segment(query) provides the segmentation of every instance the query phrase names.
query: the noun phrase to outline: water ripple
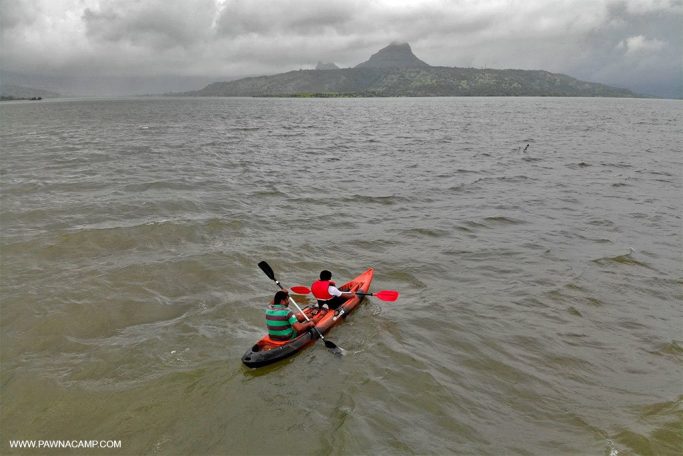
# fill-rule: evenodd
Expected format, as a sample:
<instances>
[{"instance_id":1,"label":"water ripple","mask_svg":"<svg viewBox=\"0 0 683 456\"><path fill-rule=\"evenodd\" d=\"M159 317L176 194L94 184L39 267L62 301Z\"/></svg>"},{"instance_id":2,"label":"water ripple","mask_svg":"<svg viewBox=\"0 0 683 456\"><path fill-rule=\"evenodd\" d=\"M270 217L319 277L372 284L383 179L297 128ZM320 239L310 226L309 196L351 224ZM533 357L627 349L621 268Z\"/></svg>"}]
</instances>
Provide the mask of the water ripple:
<instances>
[{"instance_id":1,"label":"water ripple","mask_svg":"<svg viewBox=\"0 0 683 456\"><path fill-rule=\"evenodd\" d=\"M681 379L681 216L680 145L681 103L663 100L492 98L376 99L146 99L66 100L1 105L0 224L0 354L3 397L0 422L5 435L66 436L78 432L123 439L130 454L266 454L279 447L300 454L675 454L680 447ZM392 303L371 297L327 336L348 351L343 358L332 357L320 342L285 362L255 372L241 366L240 355L264 333L263 309L278 288L255 265L267 259L284 286L310 284L326 268L342 283L368 266L376 267L373 290L397 289L402 296ZM311 303L311 296L299 296L300 305Z\"/></svg>"}]
</instances>

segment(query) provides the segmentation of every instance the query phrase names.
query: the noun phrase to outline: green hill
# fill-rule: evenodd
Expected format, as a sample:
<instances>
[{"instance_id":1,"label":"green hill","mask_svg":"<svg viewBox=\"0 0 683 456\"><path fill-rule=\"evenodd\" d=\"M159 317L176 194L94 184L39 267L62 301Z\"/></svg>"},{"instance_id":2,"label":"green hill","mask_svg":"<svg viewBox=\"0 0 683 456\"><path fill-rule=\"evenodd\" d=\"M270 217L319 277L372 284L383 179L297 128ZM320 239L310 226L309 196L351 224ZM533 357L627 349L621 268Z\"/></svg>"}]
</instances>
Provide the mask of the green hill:
<instances>
[{"instance_id":1,"label":"green hill","mask_svg":"<svg viewBox=\"0 0 683 456\"><path fill-rule=\"evenodd\" d=\"M353 68L326 70L299 70L270 76L250 77L228 82L215 82L198 91L185 93L184 95L197 96L381 96L389 97L408 96L420 97L439 96L558 96L581 97L637 97L633 92L600 84L581 81L566 75L536 70L505 70L445 67L433 67L415 57L408 44L393 44L377 52L368 60Z\"/></svg>"}]
</instances>

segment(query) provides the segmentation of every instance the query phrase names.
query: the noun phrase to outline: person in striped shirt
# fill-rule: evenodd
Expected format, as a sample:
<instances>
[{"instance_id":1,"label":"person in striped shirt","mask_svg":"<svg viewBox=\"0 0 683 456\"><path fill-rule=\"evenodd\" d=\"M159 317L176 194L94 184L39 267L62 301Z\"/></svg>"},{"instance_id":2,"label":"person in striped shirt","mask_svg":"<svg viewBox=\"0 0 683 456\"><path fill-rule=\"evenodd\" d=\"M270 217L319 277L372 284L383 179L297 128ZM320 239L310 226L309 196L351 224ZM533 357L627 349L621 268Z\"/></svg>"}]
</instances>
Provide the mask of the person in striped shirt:
<instances>
[{"instance_id":1,"label":"person in striped shirt","mask_svg":"<svg viewBox=\"0 0 683 456\"><path fill-rule=\"evenodd\" d=\"M266 310L266 322L270 339L276 341L286 341L294 338L301 333L314 326L313 322L305 320L304 316L300 313L296 314L289 309L289 292L280 290L274 296L273 302Z\"/></svg>"}]
</instances>

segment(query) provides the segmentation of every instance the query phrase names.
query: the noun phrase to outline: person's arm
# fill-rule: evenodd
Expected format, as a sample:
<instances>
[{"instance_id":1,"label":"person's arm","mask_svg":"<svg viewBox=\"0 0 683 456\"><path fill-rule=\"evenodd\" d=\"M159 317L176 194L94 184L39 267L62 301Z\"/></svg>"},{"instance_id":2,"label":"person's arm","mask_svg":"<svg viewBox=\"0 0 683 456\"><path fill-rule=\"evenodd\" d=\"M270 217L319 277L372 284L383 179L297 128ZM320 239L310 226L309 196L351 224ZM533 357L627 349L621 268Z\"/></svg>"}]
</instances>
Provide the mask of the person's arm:
<instances>
[{"instance_id":1,"label":"person's arm","mask_svg":"<svg viewBox=\"0 0 683 456\"><path fill-rule=\"evenodd\" d=\"M289 321L292 327L298 335L315 325L310 321L306 321L302 314L294 314L292 311ZM299 317L305 322L299 322Z\"/></svg>"},{"instance_id":2,"label":"person's arm","mask_svg":"<svg viewBox=\"0 0 683 456\"><path fill-rule=\"evenodd\" d=\"M306 321L306 319L304 315L302 313L298 312L294 314L296 315L297 320L298 322L302 322Z\"/></svg>"},{"instance_id":3,"label":"person's arm","mask_svg":"<svg viewBox=\"0 0 683 456\"><path fill-rule=\"evenodd\" d=\"M303 322L298 322L293 324L292 326L297 333L297 336L315 325L312 321L305 321Z\"/></svg>"},{"instance_id":4,"label":"person's arm","mask_svg":"<svg viewBox=\"0 0 683 456\"><path fill-rule=\"evenodd\" d=\"M341 296L345 294L353 294L353 292L347 291L341 291L331 284L328 288L328 293L332 295L333 296Z\"/></svg>"}]
</instances>

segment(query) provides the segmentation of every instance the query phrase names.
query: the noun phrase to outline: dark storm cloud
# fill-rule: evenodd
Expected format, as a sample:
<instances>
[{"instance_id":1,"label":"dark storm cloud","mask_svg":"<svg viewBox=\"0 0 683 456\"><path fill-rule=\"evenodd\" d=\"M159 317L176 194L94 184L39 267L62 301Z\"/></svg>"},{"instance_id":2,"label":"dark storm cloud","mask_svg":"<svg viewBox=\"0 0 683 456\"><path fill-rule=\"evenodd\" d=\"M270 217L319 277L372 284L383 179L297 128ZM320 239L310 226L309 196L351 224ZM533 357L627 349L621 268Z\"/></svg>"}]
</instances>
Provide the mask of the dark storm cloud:
<instances>
[{"instance_id":1,"label":"dark storm cloud","mask_svg":"<svg viewBox=\"0 0 683 456\"><path fill-rule=\"evenodd\" d=\"M584 79L670 95L680 91L682 46L683 0L529 0L524 2L459 0L390 1L386 0L195 0L0 0L0 21L3 44L0 54L4 70L45 73L135 76L208 76L225 79L242 75L268 74L313 66L317 60L332 61L343 67L356 65L392 41L409 41L416 55L431 65L539 69L560 72Z\"/></svg>"}]
</instances>

